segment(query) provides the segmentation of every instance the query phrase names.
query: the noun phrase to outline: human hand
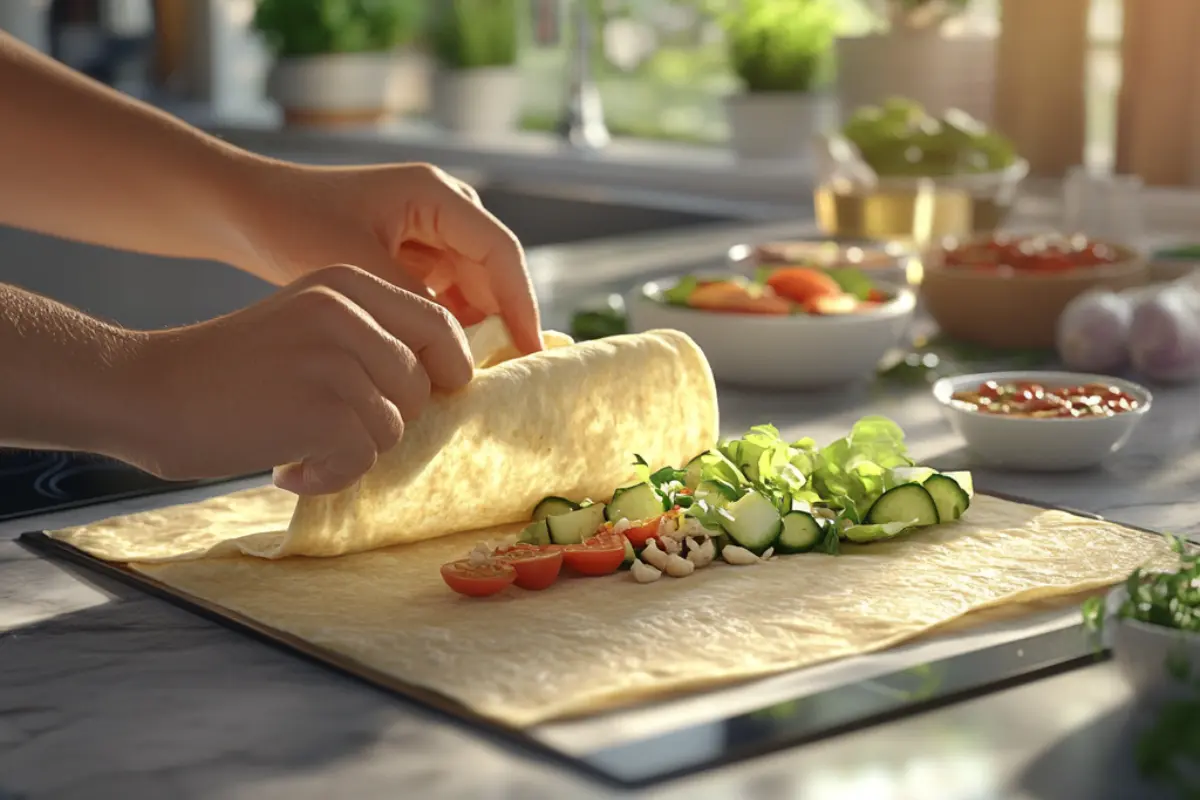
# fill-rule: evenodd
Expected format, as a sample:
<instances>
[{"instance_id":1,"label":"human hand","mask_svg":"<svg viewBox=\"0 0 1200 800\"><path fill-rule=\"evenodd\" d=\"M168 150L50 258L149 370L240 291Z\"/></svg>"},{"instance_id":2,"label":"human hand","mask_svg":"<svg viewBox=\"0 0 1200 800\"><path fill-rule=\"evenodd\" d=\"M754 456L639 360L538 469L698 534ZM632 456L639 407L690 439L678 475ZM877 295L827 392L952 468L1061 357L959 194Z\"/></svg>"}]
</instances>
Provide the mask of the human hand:
<instances>
[{"instance_id":1,"label":"human hand","mask_svg":"<svg viewBox=\"0 0 1200 800\"><path fill-rule=\"evenodd\" d=\"M313 167L265 160L244 169L247 184L234 194L241 206L237 214L248 246L246 269L277 284L285 284L329 263L350 263L407 290L432 299L451 310L462 325L472 325L491 315L501 315L519 351L528 354L542 349L538 309L521 245L510 230L483 208L474 189L427 164L335 168Z\"/></svg>"},{"instance_id":2,"label":"human hand","mask_svg":"<svg viewBox=\"0 0 1200 800\"><path fill-rule=\"evenodd\" d=\"M275 484L301 494L335 492L351 484L401 439L406 423L419 417L433 389L456 390L472 379L473 367L462 328L445 308L354 267L335 266L308 273L268 299L230 315L188 327L149 333L131 370L136 395L149 397L141 439L120 457L169 480L207 478L254 472L276 467Z\"/></svg>"}]
</instances>

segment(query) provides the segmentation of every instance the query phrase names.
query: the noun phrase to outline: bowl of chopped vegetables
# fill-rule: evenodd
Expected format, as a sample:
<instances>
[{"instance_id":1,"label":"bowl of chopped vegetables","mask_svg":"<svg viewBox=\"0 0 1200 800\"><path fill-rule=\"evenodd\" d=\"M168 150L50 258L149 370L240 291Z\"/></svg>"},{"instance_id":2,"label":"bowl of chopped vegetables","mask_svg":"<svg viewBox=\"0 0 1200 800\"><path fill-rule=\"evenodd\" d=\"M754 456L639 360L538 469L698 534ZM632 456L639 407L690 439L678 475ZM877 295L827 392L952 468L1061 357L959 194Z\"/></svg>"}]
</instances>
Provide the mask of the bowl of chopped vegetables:
<instances>
[{"instance_id":1,"label":"bowl of chopped vegetables","mask_svg":"<svg viewBox=\"0 0 1200 800\"><path fill-rule=\"evenodd\" d=\"M1065 372L992 372L949 377L938 380L932 390L953 430L964 440L969 451L995 467L1036 471L1068 471L1097 467L1126 444L1139 422L1149 412L1153 398L1146 388L1131 382L1107 376Z\"/></svg>"},{"instance_id":2,"label":"bowl of chopped vegetables","mask_svg":"<svg viewBox=\"0 0 1200 800\"><path fill-rule=\"evenodd\" d=\"M909 329L916 303L915 293L906 288L873 281L857 270L823 270L801 266L761 270L754 280L736 274L716 273L649 282L632 292L626 303L632 332L669 328L687 333L703 350L718 381L761 388L784 389L831 388L873 376L885 354L898 345Z\"/></svg>"},{"instance_id":3,"label":"bowl of chopped vegetables","mask_svg":"<svg viewBox=\"0 0 1200 800\"><path fill-rule=\"evenodd\" d=\"M960 341L1002 349L1054 348L1059 317L1071 300L1089 290L1103 288L1118 291L1144 285L1150 277L1146 260L1129 246L1074 236L1045 234L1021 236L992 236L961 241L948 241L932 251L926 259L921 291L924 306L943 332Z\"/></svg>"}]
</instances>

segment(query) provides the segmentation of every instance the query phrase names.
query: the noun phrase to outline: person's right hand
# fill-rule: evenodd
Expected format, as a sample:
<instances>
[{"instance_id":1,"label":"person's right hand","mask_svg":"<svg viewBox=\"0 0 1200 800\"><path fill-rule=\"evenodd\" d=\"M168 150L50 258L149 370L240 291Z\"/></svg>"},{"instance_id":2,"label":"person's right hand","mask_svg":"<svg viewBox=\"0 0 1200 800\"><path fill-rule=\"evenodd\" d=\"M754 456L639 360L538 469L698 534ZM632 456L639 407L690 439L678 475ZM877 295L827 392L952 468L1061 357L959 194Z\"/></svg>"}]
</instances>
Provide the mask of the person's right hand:
<instances>
[{"instance_id":1,"label":"person's right hand","mask_svg":"<svg viewBox=\"0 0 1200 800\"><path fill-rule=\"evenodd\" d=\"M141 392L150 393L144 439L124 458L161 477L175 479L222 477L274 468L276 485L301 494L334 492L352 484L401 438L406 423L421 415L433 389L456 390L472 379L473 366L462 327L446 309L355 267L334 266L306 275L263 302L230 315L192 326L148 334L135 371Z\"/></svg>"}]
</instances>

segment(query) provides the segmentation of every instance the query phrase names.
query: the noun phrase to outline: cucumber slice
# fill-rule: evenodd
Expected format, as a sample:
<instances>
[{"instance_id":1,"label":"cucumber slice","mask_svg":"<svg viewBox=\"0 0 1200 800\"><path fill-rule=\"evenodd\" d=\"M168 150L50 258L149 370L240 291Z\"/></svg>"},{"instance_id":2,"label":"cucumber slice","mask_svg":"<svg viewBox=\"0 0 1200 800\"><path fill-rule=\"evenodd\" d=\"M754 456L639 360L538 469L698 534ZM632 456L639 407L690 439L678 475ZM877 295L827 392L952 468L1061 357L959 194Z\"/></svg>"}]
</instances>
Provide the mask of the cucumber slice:
<instances>
[{"instance_id":1,"label":"cucumber slice","mask_svg":"<svg viewBox=\"0 0 1200 800\"><path fill-rule=\"evenodd\" d=\"M541 500L534 508L532 516L533 521L540 521L552 516L563 515L579 509L580 505L565 498L554 496L548 496Z\"/></svg>"},{"instance_id":2,"label":"cucumber slice","mask_svg":"<svg viewBox=\"0 0 1200 800\"><path fill-rule=\"evenodd\" d=\"M703 500L710 506L714 508L724 507L737 499L736 491L730 486L712 481L702 481L695 489L693 495L695 500Z\"/></svg>"},{"instance_id":3,"label":"cucumber slice","mask_svg":"<svg viewBox=\"0 0 1200 800\"><path fill-rule=\"evenodd\" d=\"M955 481L967 495L969 499L973 497L974 493L972 474L968 471L952 471L940 474Z\"/></svg>"},{"instance_id":4,"label":"cucumber slice","mask_svg":"<svg viewBox=\"0 0 1200 800\"><path fill-rule=\"evenodd\" d=\"M606 517L609 521L614 522L624 519L634 522L653 518L662 515L665 511L662 500L655 490L648 483L640 483L633 486L617 489L606 509Z\"/></svg>"},{"instance_id":5,"label":"cucumber slice","mask_svg":"<svg viewBox=\"0 0 1200 800\"><path fill-rule=\"evenodd\" d=\"M527 543L541 546L550 544L550 537L547 523L545 519L535 521L522 530L518 537L517 541L521 543Z\"/></svg>"},{"instance_id":6,"label":"cucumber slice","mask_svg":"<svg viewBox=\"0 0 1200 800\"><path fill-rule=\"evenodd\" d=\"M703 470L704 466L701 460L709 453L707 451L688 462L685 468L685 486L690 489L695 490L699 485L703 478Z\"/></svg>"},{"instance_id":7,"label":"cucumber slice","mask_svg":"<svg viewBox=\"0 0 1200 800\"><path fill-rule=\"evenodd\" d=\"M783 528L776 544L776 551L782 554L804 553L813 550L822 539L825 531L811 514L801 511L793 511L783 516Z\"/></svg>"},{"instance_id":8,"label":"cucumber slice","mask_svg":"<svg viewBox=\"0 0 1200 800\"><path fill-rule=\"evenodd\" d=\"M970 498L965 490L954 478L940 474L935 474L924 481L923 486L934 500L938 513L940 521L944 523L959 519L968 507L970 503Z\"/></svg>"},{"instance_id":9,"label":"cucumber slice","mask_svg":"<svg viewBox=\"0 0 1200 800\"><path fill-rule=\"evenodd\" d=\"M722 520L722 526L735 543L759 555L775 544L782 530L783 524L781 516L771 502L756 492L751 491L743 497L727 506L726 510L730 518Z\"/></svg>"},{"instance_id":10,"label":"cucumber slice","mask_svg":"<svg viewBox=\"0 0 1200 800\"><path fill-rule=\"evenodd\" d=\"M937 506L929 491L919 484L902 484L883 493L875 502L866 515L865 524L882 524L903 522L915 526L925 526L938 524L940 520Z\"/></svg>"},{"instance_id":11,"label":"cucumber slice","mask_svg":"<svg viewBox=\"0 0 1200 800\"><path fill-rule=\"evenodd\" d=\"M605 521L604 513L606 506L602 504L595 504L564 514L548 517L546 521L551 542L555 544L566 545L579 543L595 534Z\"/></svg>"}]
</instances>

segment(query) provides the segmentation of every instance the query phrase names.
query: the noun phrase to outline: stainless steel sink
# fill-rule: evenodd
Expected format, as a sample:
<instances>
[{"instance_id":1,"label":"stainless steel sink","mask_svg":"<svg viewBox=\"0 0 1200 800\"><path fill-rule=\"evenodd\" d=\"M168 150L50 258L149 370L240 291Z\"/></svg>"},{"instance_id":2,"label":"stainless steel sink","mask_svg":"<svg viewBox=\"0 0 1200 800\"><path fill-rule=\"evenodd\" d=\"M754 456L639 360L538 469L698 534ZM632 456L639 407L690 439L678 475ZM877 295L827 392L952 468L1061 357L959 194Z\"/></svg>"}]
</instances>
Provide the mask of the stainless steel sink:
<instances>
[{"instance_id":1,"label":"stainless steel sink","mask_svg":"<svg viewBox=\"0 0 1200 800\"><path fill-rule=\"evenodd\" d=\"M474 181L484 206L511 229L526 248L692 227L745 222L773 221L788 218L795 212L768 206L648 192L572 186L542 186Z\"/></svg>"}]
</instances>

